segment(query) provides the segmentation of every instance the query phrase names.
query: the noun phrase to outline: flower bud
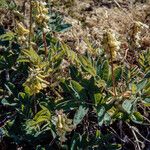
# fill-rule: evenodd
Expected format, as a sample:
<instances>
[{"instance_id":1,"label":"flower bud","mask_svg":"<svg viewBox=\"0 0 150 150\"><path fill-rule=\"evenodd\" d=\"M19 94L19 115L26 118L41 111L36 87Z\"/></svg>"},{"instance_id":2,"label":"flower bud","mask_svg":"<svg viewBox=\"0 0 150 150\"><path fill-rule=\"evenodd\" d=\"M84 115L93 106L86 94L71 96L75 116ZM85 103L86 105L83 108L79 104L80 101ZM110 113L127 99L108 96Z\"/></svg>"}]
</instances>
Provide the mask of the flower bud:
<instances>
[{"instance_id":1,"label":"flower bud","mask_svg":"<svg viewBox=\"0 0 150 150\"><path fill-rule=\"evenodd\" d=\"M127 91L123 93L122 96L124 98L129 98L131 96L132 92L131 91Z\"/></svg>"}]
</instances>

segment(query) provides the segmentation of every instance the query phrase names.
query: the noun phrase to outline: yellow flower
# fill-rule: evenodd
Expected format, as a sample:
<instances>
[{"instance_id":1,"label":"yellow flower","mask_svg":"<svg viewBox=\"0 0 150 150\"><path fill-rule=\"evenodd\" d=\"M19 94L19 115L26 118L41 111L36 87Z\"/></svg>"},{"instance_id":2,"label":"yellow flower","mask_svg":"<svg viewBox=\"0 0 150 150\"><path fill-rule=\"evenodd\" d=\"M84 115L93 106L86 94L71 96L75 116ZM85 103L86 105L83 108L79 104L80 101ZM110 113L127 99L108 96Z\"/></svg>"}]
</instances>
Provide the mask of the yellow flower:
<instances>
[{"instance_id":1,"label":"yellow flower","mask_svg":"<svg viewBox=\"0 0 150 150\"><path fill-rule=\"evenodd\" d=\"M58 115L58 128L63 128L62 119L62 115Z\"/></svg>"},{"instance_id":2,"label":"yellow flower","mask_svg":"<svg viewBox=\"0 0 150 150\"><path fill-rule=\"evenodd\" d=\"M43 8L42 13L47 14L48 14L48 9L47 8Z\"/></svg>"},{"instance_id":3,"label":"yellow flower","mask_svg":"<svg viewBox=\"0 0 150 150\"><path fill-rule=\"evenodd\" d=\"M127 91L123 93L122 96L124 98L129 98L131 96L132 92L131 91Z\"/></svg>"},{"instance_id":4,"label":"yellow flower","mask_svg":"<svg viewBox=\"0 0 150 150\"><path fill-rule=\"evenodd\" d=\"M48 86L49 82L48 83L45 79L44 81L45 77L45 76L39 74L41 73L35 74L37 73L33 73L31 74L30 74L28 78L24 84L24 87L28 89L30 95L32 95L36 94L40 92L40 90L42 90ZM35 71L34 69L33 71Z\"/></svg>"},{"instance_id":5,"label":"yellow flower","mask_svg":"<svg viewBox=\"0 0 150 150\"><path fill-rule=\"evenodd\" d=\"M24 36L22 35L26 35L29 34L29 30L25 28L23 24L21 23L17 23L17 27L16 31L18 34Z\"/></svg>"},{"instance_id":6,"label":"yellow flower","mask_svg":"<svg viewBox=\"0 0 150 150\"><path fill-rule=\"evenodd\" d=\"M113 60L116 59L117 53L118 49L119 51L120 46L120 42L118 41L117 40L113 31L111 30L109 30L105 32L103 38L103 45L105 50L109 53L108 50L110 50Z\"/></svg>"},{"instance_id":7,"label":"yellow flower","mask_svg":"<svg viewBox=\"0 0 150 150\"><path fill-rule=\"evenodd\" d=\"M134 22L133 26L130 33L130 40L131 46L136 48L137 46L137 48L141 47L141 32L143 28L150 28L145 24L142 23L138 21L136 22Z\"/></svg>"},{"instance_id":8,"label":"yellow flower","mask_svg":"<svg viewBox=\"0 0 150 150\"><path fill-rule=\"evenodd\" d=\"M47 3L45 2L40 1L36 1L32 3L35 13L35 15L33 16L37 25L37 26L41 27L45 30L46 28L46 32L49 28L48 27L48 24L47 24L50 18L48 15L48 8L46 8Z\"/></svg>"}]
</instances>

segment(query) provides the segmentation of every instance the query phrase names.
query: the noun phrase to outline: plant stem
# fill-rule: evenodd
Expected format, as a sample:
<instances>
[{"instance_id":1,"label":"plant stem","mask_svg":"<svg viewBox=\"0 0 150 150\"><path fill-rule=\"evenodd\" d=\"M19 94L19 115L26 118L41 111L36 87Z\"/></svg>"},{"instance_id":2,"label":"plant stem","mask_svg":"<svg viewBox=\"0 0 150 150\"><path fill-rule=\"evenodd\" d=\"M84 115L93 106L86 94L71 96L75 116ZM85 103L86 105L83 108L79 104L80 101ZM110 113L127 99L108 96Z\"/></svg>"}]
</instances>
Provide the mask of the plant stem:
<instances>
[{"instance_id":1,"label":"plant stem","mask_svg":"<svg viewBox=\"0 0 150 150\"><path fill-rule=\"evenodd\" d=\"M113 58L112 53L109 47L110 52L110 56L111 64L111 69L112 77L113 91L113 92L116 97L116 89L115 84L114 71Z\"/></svg>"},{"instance_id":2,"label":"plant stem","mask_svg":"<svg viewBox=\"0 0 150 150\"><path fill-rule=\"evenodd\" d=\"M32 98L31 97L32 103L32 109L33 115L36 115L37 111L37 102L35 98L36 98L34 94Z\"/></svg>"},{"instance_id":3,"label":"plant stem","mask_svg":"<svg viewBox=\"0 0 150 150\"><path fill-rule=\"evenodd\" d=\"M139 142L142 142L138 140L140 139L138 139L136 134L131 125L127 123L126 123L131 130L135 139L136 145L138 150L142 150L141 149Z\"/></svg>"},{"instance_id":4,"label":"plant stem","mask_svg":"<svg viewBox=\"0 0 150 150\"><path fill-rule=\"evenodd\" d=\"M30 19L29 24L29 40L28 45L29 43L29 50L31 47L31 41L32 27L32 0L30 0L29 3L30 7L30 11L29 18Z\"/></svg>"},{"instance_id":5,"label":"plant stem","mask_svg":"<svg viewBox=\"0 0 150 150\"><path fill-rule=\"evenodd\" d=\"M46 34L47 33L43 32L43 40L45 52L45 56L47 56L48 52L46 39Z\"/></svg>"},{"instance_id":6,"label":"plant stem","mask_svg":"<svg viewBox=\"0 0 150 150\"><path fill-rule=\"evenodd\" d=\"M26 11L26 6L27 0L24 0L23 3L22 10L24 16Z\"/></svg>"}]
</instances>

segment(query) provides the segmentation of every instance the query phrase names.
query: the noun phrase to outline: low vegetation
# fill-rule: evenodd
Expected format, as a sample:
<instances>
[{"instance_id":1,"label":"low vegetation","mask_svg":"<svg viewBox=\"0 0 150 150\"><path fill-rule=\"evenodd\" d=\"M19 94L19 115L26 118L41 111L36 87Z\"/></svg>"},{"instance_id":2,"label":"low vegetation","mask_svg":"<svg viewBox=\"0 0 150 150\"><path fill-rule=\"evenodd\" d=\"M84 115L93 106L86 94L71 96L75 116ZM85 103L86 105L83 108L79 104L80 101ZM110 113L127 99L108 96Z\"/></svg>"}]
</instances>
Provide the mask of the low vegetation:
<instances>
[{"instance_id":1,"label":"low vegetation","mask_svg":"<svg viewBox=\"0 0 150 150\"><path fill-rule=\"evenodd\" d=\"M18 150L22 149L35 150L64 149L74 150L83 149L96 150L100 149L105 150L125 150L129 149L142 150L150 148L150 119L150 48L148 44L149 41L143 38L144 32L146 35L149 30L149 26L139 21L132 21L130 29L126 29L127 34L122 41L115 30L107 27L102 33L100 44L95 46L91 39L85 38L86 48L82 47L83 51L77 51L58 37L59 34L63 35L67 31L72 29L71 22L67 22L63 20L63 16L57 11L50 8L55 4L45 1L40 0L36 1L32 0L24 3L28 5L26 9L14 1L4 0L0 2L1 19L0 30L0 149L5 150ZM65 3L66 9L76 2L71 0Z\"/></svg>"}]
</instances>

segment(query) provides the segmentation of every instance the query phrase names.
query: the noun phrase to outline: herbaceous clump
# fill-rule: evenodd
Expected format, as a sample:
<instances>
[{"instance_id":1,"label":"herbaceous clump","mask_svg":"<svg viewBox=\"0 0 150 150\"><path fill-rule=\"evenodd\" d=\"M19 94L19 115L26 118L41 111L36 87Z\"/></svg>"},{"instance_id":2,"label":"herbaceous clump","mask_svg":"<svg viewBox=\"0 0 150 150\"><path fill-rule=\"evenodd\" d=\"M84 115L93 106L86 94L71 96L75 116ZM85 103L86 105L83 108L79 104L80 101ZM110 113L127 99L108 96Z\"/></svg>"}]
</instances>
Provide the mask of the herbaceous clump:
<instances>
[{"instance_id":1,"label":"herbaceous clump","mask_svg":"<svg viewBox=\"0 0 150 150\"><path fill-rule=\"evenodd\" d=\"M130 32L130 38L131 46L134 48L140 48L141 46L141 32L143 28L148 28L148 26L147 25L140 22L134 22L132 28Z\"/></svg>"},{"instance_id":2,"label":"herbaceous clump","mask_svg":"<svg viewBox=\"0 0 150 150\"><path fill-rule=\"evenodd\" d=\"M16 27L16 31L15 31L17 35L18 41L19 44L24 45L22 44L27 44L27 39L29 34L29 30L22 24L24 23L19 22L21 23L17 22Z\"/></svg>"},{"instance_id":3,"label":"herbaceous clump","mask_svg":"<svg viewBox=\"0 0 150 150\"><path fill-rule=\"evenodd\" d=\"M117 40L115 36L115 35L114 31L110 30L109 30L105 32L103 38L103 42L104 48L108 54L109 52L108 51L110 50L110 55L112 55L112 59L115 60L117 56L117 52L119 51L120 47L120 42L118 41Z\"/></svg>"},{"instance_id":4,"label":"herbaceous clump","mask_svg":"<svg viewBox=\"0 0 150 150\"><path fill-rule=\"evenodd\" d=\"M33 13L34 13L33 18L35 21L36 27L40 27L45 33L50 31L50 27L48 25L49 20L50 22L49 10L47 6L47 3L42 1L32 1Z\"/></svg>"},{"instance_id":5,"label":"herbaceous clump","mask_svg":"<svg viewBox=\"0 0 150 150\"><path fill-rule=\"evenodd\" d=\"M7 149L47 149L106 149L110 150L125 149L129 146L136 149L146 148L149 142L147 131L148 131L149 120L150 76L150 49L145 49L141 46L143 30L148 30L147 25L137 21L132 23L132 26L125 38L125 42L119 37L117 32L108 27L107 30L103 31L100 47L96 47L87 37L85 40L86 46L82 54L70 47L63 41L60 42L55 35L62 34L72 26L68 23L64 22L62 16L51 8L53 3L49 3L43 0L30 0L28 4L26 1L24 6L28 5L27 12L20 9L14 1L9 4L5 3L8 13L12 15L13 21L10 28L5 29L5 25L0 26L0 121L0 148ZM128 57L132 57L136 54L136 61L133 63L129 61ZM71 5L73 1L66 1L65 3Z\"/></svg>"}]
</instances>

